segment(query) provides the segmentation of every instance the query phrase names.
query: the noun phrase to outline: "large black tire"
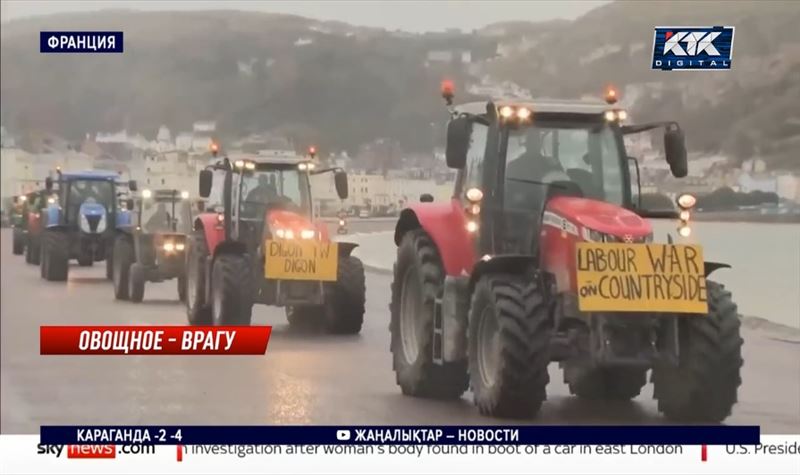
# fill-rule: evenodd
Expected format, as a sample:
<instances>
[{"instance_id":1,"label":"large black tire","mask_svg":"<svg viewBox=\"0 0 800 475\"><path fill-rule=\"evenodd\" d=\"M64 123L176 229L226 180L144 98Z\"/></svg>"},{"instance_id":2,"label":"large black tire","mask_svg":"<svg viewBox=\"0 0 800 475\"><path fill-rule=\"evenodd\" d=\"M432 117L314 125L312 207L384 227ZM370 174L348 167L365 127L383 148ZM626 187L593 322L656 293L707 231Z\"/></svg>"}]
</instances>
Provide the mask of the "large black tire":
<instances>
[{"instance_id":1,"label":"large black tire","mask_svg":"<svg viewBox=\"0 0 800 475\"><path fill-rule=\"evenodd\" d=\"M393 281L391 285L390 322L391 341L390 346L397 383L405 395L443 399L458 399L468 387L467 360L436 365L433 361L433 322L435 299L443 291L444 271L438 251L429 236L421 229L406 232L398 248Z\"/></svg>"},{"instance_id":2,"label":"large black tire","mask_svg":"<svg viewBox=\"0 0 800 475\"><path fill-rule=\"evenodd\" d=\"M22 255L25 251L25 236L22 231L23 230L13 229L12 246L12 253L15 255Z\"/></svg>"},{"instance_id":3,"label":"large black tire","mask_svg":"<svg viewBox=\"0 0 800 475\"><path fill-rule=\"evenodd\" d=\"M134 263L130 266L128 280L129 288L128 292L130 301L135 303L139 303L143 301L146 280L145 277L145 269L140 263Z\"/></svg>"},{"instance_id":4,"label":"large black tire","mask_svg":"<svg viewBox=\"0 0 800 475\"><path fill-rule=\"evenodd\" d=\"M105 252L105 270L107 280L113 280L114 264L113 244L109 245L108 241L106 241Z\"/></svg>"},{"instance_id":5,"label":"large black tire","mask_svg":"<svg viewBox=\"0 0 800 475\"><path fill-rule=\"evenodd\" d=\"M549 308L542 294L536 278L514 275L494 274L481 277L475 287L470 307L468 348L470 385L476 406L482 414L493 417L528 418L535 416L546 399L546 387L549 382L548 366L550 362L549 348L552 330Z\"/></svg>"},{"instance_id":6,"label":"large black tire","mask_svg":"<svg viewBox=\"0 0 800 475\"><path fill-rule=\"evenodd\" d=\"M40 265L40 257L41 251L40 238L35 238L28 235L28 241L26 245L25 252L25 259L26 263L34 265Z\"/></svg>"},{"instance_id":7,"label":"large black tire","mask_svg":"<svg viewBox=\"0 0 800 475\"><path fill-rule=\"evenodd\" d=\"M658 400L658 408L668 419L686 422L718 423L730 416L733 405L737 402L737 394L741 381L740 370L743 363L741 352L743 341L740 335L740 322L736 304L732 302L731 293L718 283L707 281L707 299L710 312L704 316L679 316L680 364L676 367L660 366L653 369L654 398Z\"/></svg>"},{"instance_id":8,"label":"large black tire","mask_svg":"<svg viewBox=\"0 0 800 475\"><path fill-rule=\"evenodd\" d=\"M341 334L356 334L360 332L363 322L366 298L365 275L363 264L358 258L351 256L339 258L337 282L333 285L329 296L330 300L326 302L329 311L325 313L325 328L328 333Z\"/></svg>"},{"instance_id":9,"label":"large black tire","mask_svg":"<svg viewBox=\"0 0 800 475\"><path fill-rule=\"evenodd\" d=\"M639 395L642 388L647 382L646 369L622 367L606 368L579 368L567 364L564 369L564 382L567 383L571 394L587 400L629 400Z\"/></svg>"},{"instance_id":10,"label":"large black tire","mask_svg":"<svg viewBox=\"0 0 800 475\"><path fill-rule=\"evenodd\" d=\"M187 280L185 274L182 274L177 277L177 289L179 301L186 303L186 290Z\"/></svg>"},{"instance_id":11,"label":"large black tire","mask_svg":"<svg viewBox=\"0 0 800 475\"><path fill-rule=\"evenodd\" d=\"M93 266L94 261L93 256L82 256L77 259L78 261L79 266L84 267L89 267Z\"/></svg>"},{"instance_id":12,"label":"large black tire","mask_svg":"<svg viewBox=\"0 0 800 475\"><path fill-rule=\"evenodd\" d=\"M218 326L229 325L250 325L253 302L252 298L253 278L248 257L243 255L229 253L220 255L216 257L213 264L211 288L212 320L214 325Z\"/></svg>"},{"instance_id":13,"label":"large black tire","mask_svg":"<svg viewBox=\"0 0 800 475\"><path fill-rule=\"evenodd\" d=\"M125 237L119 237L114 241L113 258L117 264L113 269L113 285L115 298L119 300L129 300L129 282L130 268L135 259L133 244L129 238Z\"/></svg>"},{"instance_id":14,"label":"large black tire","mask_svg":"<svg viewBox=\"0 0 800 475\"><path fill-rule=\"evenodd\" d=\"M41 272L44 279L50 281L66 281L68 277L69 263L69 239L67 234L59 231L45 231L42 236L42 251Z\"/></svg>"},{"instance_id":15,"label":"large black tire","mask_svg":"<svg viewBox=\"0 0 800 475\"><path fill-rule=\"evenodd\" d=\"M187 287L186 306L189 325L206 325L211 323L211 317L210 298L206 297L205 282L205 265L209 254L203 231L199 230L188 237L187 244L187 258L186 265Z\"/></svg>"}]
</instances>

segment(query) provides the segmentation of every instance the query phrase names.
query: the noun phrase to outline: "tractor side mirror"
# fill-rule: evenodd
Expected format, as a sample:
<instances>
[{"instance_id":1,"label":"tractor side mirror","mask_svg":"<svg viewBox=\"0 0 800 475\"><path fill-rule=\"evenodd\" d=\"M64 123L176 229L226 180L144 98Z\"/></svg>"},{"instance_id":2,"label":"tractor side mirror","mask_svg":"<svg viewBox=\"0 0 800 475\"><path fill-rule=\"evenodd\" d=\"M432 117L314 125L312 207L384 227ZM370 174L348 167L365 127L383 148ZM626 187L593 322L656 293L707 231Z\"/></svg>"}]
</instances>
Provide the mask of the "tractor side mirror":
<instances>
[{"instance_id":1,"label":"tractor side mirror","mask_svg":"<svg viewBox=\"0 0 800 475\"><path fill-rule=\"evenodd\" d=\"M433 202L434 201L434 197L430 194L429 193L425 193L421 195L420 196L420 202L425 203Z\"/></svg>"},{"instance_id":2,"label":"tractor side mirror","mask_svg":"<svg viewBox=\"0 0 800 475\"><path fill-rule=\"evenodd\" d=\"M203 212L205 209L205 202L203 201L199 201L196 203L196 207L199 212Z\"/></svg>"},{"instance_id":3,"label":"tractor side mirror","mask_svg":"<svg viewBox=\"0 0 800 475\"><path fill-rule=\"evenodd\" d=\"M467 157L472 125L471 121L466 117L458 117L451 120L448 124L446 142L446 162L448 167L454 169L461 169L465 166Z\"/></svg>"},{"instance_id":4,"label":"tractor side mirror","mask_svg":"<svg viewBox=\"0 0 800 475\"><path fill-rule=\"evenodd\" d=\"M673 176L677 178L684 178L688 173L688 168L687 153L683 131L677 125L673 125L666 130L664 134L664 146L666 158Z\"/></svg>"},{"instance_id":5,"label":"tractor side mirror","mask_svg":"<svg viewBox=\"0 0 800 475\"><path fill-rule=\"evenodd\" d=\"M348 183L347 174L345 171L339 170L334 173L334 177L335 187L339 198L343 200L348 198Z\"/></svg>"},{"instance_id":6,"label":"tractor side mirror","mask_svg":"<svg viewBox=\"0 0 800 475\"><path fill-rule=\"evenodd\" d=\"M18 204L19 202L19 197L18 195L14 195L13 198L13 202L14 204Z\"/></svg>"},{"instance_id":7,"label":"tractor side mirror","mask_svg":"<svg viewBox=\"0 0 800 475\"><path fill-rule=\"evenodd\" d=\"M53 182L52 178L48 176L45 180L45 187L48 192L52 191L53 186Z\"/></svg>"},{"instance_id":8,"label":"tractor side mirror","mask_svg":"<svg viewBox=\"0 0 800 475\"><path fill-rule=\"evenodd\" d=\"M199 195L204 198L206 198L210 195L212 184L213 179L213 175L212 171L208 170L201 170L199 177Z\"/></svg>"},{"instance_id":9,"label":"tractor side mirror","mask_svg":"<svg viewBox=\"0 0 800 475\"><path fill-rule=\"evenodd\" d=\"M129 190L133 192L137 191L138 189L138 185L136 181L134 180L130 180L128 186L129 184Z\"/></svg>"}]
</instances>

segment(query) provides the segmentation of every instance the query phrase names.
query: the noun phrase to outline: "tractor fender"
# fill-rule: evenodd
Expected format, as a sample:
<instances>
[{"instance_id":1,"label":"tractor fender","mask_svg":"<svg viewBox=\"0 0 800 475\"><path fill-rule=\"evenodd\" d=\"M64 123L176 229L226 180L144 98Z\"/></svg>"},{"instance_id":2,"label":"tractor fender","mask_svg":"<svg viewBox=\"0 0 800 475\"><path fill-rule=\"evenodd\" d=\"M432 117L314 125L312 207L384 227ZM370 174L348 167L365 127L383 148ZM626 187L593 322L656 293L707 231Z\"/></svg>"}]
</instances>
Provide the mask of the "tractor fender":
<instances>
[{"instance_id":1,"label":"tractor fender","mask_svg":"<svg viewBox=\"0 0 800 475\"><path fill-rule=\"evenodd\" d=\"M358 245L357 243L347 242L342 242L337 242L338 246L338 258L346 257L350 256L352 252Z\"/></svg>"},{"instance_id":2,"label":"tractor fender","mask_svg":"<svg viewBox=\"0 0 800 475\"><path fill-rule=\"evenodd\" d=\"M207 247L210 255L215 255L217 246L224 241L224 229L220 226L218 226L217 215L216 213L202 213L195 219L193 227L194 230L202 230L205 238Z\"/></svg>"},{"instance_id":3,"label":"tractor fender","mask_svg":"<svg viewBox=\"0 0 800 475\"><path fill-rule=\"evenodd\" d=\"M704 276L707 277L716 270L724 268L731 268L731 265L724 263L709 261L704 261Z\"/></svg>"},{"instance_id":4,"label":"tractor fender","mask_svg":"<svg viewBox=\"0 0 800 475\"><path fill-rule=\"evenodd\" d=\"M491 273L502 273L519 275L530 271L535 268L537 261L536 257L531 255L515 254L509 254L507 255L496 255L487 260L481 259L474 263L473 270L470 277L469 284L469 292L471 295L476 284L483 275Z\"/></svg>"},{"instance_id":5,"label":"tractor fender","mask_svg":"<svg viewBox=\"0 0 800 475\"><path fill-rule=\"evenodd\" d=\"M394 237L395 244L399 245L406 232L416 229L421 228L429 235L436 245L447 275L456 276L470 274L475 260L473 246L473 241L466 228L466 216L458 199L454 199L449 203L416 203L405 209L401 213L396 226Z\"/></svg>"}]
</instances>

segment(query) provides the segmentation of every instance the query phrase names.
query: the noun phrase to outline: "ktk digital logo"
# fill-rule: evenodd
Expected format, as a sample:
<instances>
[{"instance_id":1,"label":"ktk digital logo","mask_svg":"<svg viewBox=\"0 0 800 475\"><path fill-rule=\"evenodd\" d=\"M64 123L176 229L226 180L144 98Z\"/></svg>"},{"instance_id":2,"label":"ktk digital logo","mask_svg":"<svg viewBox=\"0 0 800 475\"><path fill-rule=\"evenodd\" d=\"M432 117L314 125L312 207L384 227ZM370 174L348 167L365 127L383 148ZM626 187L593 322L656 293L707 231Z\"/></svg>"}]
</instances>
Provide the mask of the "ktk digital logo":
<instances>
[{"instance_id":1,"label":"ktk digital logo","mask_svg":"<svg viewBox=\"0 0 800 475\"><path fill-rule=\"evenodd\" d=\"M678 70L727 70L731 69L734 34L734 26L712 26L710 27L655 27L652 68L665 71Z\"/></svg>"}]
</instances>

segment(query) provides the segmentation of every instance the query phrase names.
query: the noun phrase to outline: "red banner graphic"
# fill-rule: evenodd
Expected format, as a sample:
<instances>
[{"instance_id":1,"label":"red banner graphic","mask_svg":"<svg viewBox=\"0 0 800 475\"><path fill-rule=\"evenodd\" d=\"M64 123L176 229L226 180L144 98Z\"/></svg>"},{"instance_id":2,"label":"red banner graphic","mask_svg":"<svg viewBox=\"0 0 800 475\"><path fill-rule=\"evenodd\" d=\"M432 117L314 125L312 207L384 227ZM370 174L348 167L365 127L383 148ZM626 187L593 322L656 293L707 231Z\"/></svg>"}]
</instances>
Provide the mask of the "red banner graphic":
<instances>
[{"instance_id":1,"label":"red banner graphic","mask_svg":"<svg viewBox=\"0 0 800 475\"><path fill-rule=\"evenodd\" d=\"M40 331L40 355L251 355L265 355L272 327L262 326L191 327L186 326L41 326Z\"/></svg>"}]
</instances>

